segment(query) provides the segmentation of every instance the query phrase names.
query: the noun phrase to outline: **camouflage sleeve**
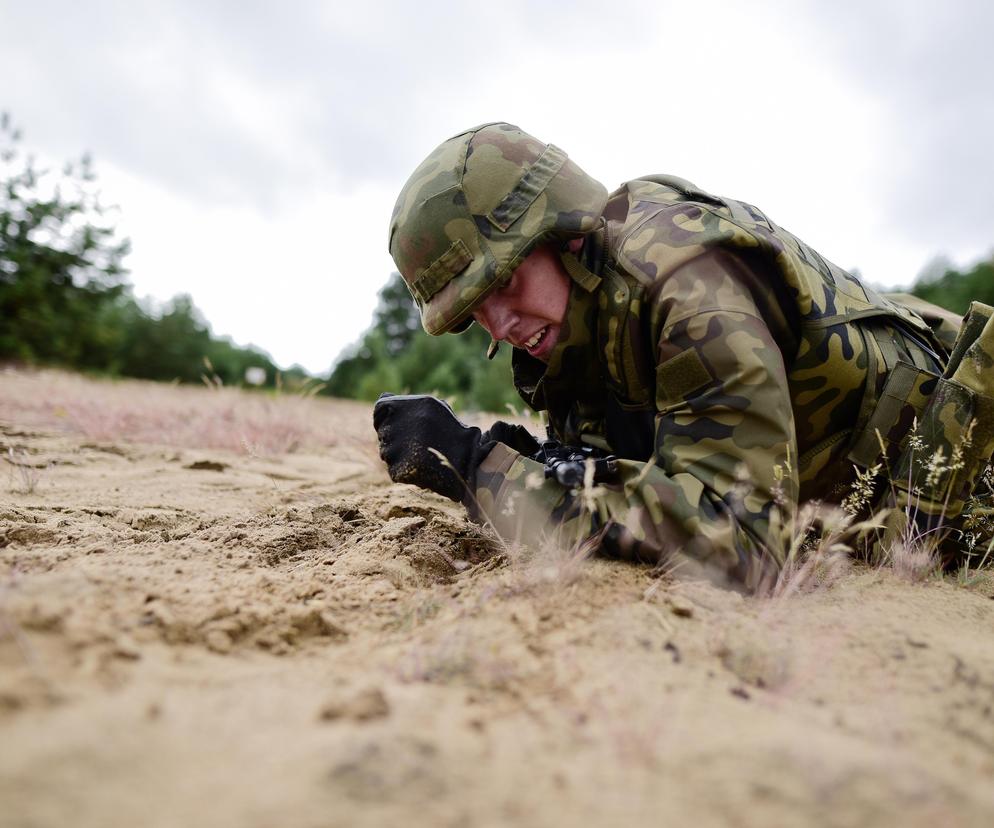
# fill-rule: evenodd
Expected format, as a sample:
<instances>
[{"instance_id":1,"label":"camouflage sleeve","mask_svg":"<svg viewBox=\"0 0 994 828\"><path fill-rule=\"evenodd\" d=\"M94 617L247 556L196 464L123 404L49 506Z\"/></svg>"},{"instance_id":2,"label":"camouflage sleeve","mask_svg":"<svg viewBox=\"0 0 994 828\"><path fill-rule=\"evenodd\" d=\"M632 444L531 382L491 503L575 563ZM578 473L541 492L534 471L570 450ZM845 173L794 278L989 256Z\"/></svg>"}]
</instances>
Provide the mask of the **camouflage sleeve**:
<instances>
[{"instance_id":1,"label":"camouflage sleeve","mask_svg":"<svg viewBox=\"0 0 994 828\"><path fill-rule=\"evenodd\" d=\"M509 540L536 543L536 534L568 545L595 536L603 552L732 580L753 589L772 582L783 560L780 544L771 536L771 511L776 498L796 499L796 440L784 358L755 292L758 282L739 259L726 253L707 253L668 274L647 302L656 343L655 452L647 462L620 461L618 480L572 493L544 477L542 465L500 444L487 456L478 473L475 512Z\"/></svg>"}]
</instances>

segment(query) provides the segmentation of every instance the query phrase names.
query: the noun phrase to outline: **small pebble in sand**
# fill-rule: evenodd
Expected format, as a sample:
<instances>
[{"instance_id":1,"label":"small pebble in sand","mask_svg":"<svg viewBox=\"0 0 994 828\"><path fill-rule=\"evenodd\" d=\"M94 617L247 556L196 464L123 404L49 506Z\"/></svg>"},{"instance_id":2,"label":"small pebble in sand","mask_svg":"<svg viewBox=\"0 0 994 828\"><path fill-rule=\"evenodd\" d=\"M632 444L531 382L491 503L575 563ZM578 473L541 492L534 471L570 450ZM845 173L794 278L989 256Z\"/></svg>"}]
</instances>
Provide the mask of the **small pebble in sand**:
<instances>
[{"instance_id":1,"label":"small pebble in sand","mask_svg":"<svg viewBox=\"0 0 994 828\"><path fill-rule=\"evenodd\" d=\"M233 644L230 637L225 631L218 629L210 630L206 635L205 642L208 648L213 651L220 654L228 654L232 649Z\"/></svg>"},{"instance_id":2,"label":"small pebble in sand","mask_svg":"<svg viewBox=\"0 0 994 828\"><path fill-rule=\"evenodd\" d=\"M677 595L671 595L667 597L667 602L672 613L677 616L687 618L693 617L694 613L694 605L687 599Z\"/></svg>"},{"instance_id":3,"label":"small pebble in sand","mask_svg":"<svg viewBox=\"0 0 994 828\"><path fill-rule=\"evenodd\" d=\"M184 467L184 468L192 470L197 470L221 472L228 468L227 464L221 462L206 460L199 460L201 461L196 461Z\"/></svg>"},{"instance_id":4,"label":"small pebble in sand","mask_svg":"<svg viewBox=\"0 0 994 828\"><path fill-rule=\"evenodd\" d=\"M349 697L330 700L319 710L319 719L323 721L332 721L344 718L351 719L355 721L367 721L387 716L390 711L388 701L380 688L369 688Z\"/></svg>"}]
</instances>

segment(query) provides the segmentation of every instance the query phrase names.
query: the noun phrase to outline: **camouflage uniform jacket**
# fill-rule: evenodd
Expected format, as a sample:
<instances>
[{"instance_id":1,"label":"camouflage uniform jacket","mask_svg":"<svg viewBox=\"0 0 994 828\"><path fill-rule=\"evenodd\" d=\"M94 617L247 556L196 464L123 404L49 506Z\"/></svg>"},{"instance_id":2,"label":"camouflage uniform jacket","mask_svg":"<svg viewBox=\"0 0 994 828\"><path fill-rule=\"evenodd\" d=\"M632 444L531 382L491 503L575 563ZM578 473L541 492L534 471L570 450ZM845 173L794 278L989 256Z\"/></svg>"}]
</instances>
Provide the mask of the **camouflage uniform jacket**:
<instances>
[{"instance_id":1,"label":"camouflage uniform jacket","mask_svg":"<svg viewBox=\"0 0 994 828\"><path fill-rule=\"evenodd\" d=\"M513 358L515 386L533 409L546 411L551 434L567 444L597 446L622 458L612 482L571 492L543 475L543 465L500 443L488 454L477 476L475 512L508 538L535 542L535 531L560 533L565 543L591 536L608 553L685 569L702 569L753 589L771 583L783 561L782 543L770 529L773 505L822 498L839 501L852 481L853 464L867 466L878 457L878 429L886 439L899 439L927 400L948 347L921 317L871 290L745 203L714 197L677 178L652 176L627 183L609 197L601 229L588 237L580 254L561 254L574 283L560 338L546 366L517 349Z\"/></svg>"}]
</instances>

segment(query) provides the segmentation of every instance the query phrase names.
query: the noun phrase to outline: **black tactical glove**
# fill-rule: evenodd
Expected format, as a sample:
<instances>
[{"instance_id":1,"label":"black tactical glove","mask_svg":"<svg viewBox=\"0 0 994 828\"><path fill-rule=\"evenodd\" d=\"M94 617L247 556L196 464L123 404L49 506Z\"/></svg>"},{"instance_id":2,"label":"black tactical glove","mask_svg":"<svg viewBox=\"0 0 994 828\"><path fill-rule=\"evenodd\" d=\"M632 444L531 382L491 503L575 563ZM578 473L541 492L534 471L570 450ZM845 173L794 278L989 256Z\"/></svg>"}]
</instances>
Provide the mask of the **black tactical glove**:
<instances>
[{"instance_id":1,"label":"black tactical glove","mask_svg":"<svg viewBox=\"0 0 994 828\"><path fill-rule=\"evenodd\" d=\"M531 457L540 450L541 444L529 431L522 426L497 420L483 436L483 440L492 440L503 443L521 454Z\"/></svg>"},{"instance_id":2,"label":"black tactical glove","mask_svg":"<svg viewBox=\"0 0 994 828\"><path fill-rule=\"evenodd\" d=\"M387 465L391 479L396 482L409 483L428 489L458 502L467 501L474 491L477 468L495 444L495 440L481 434L480 428L464 426L456 417L447 403L427 395L397 395L383 393L374 406L373 422L378 436L380 455ZM444 463L432 450L436 451L445 458Z\"/></svg>"}]
</instances>

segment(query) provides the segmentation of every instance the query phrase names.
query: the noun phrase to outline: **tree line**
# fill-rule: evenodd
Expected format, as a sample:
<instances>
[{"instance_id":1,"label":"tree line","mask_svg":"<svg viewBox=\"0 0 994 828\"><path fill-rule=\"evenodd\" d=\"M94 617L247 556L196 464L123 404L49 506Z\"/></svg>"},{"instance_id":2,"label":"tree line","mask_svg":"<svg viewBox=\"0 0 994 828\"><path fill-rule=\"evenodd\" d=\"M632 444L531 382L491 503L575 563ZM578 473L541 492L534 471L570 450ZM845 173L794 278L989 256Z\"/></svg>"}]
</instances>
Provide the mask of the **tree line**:
<instances>
[{"instance_id":1,"label":"tree line","mask_svg":"<svg viewBox=\"0 0 994 828\"><path fill-rule=\"evenodd\" d=\"M23 153L20 134L6 114L0 114L0 362L63 367L108 375L199 383L205 377L213 383L238 384L248 379L272 386L280 379L276 366L264 352L212 336L209 325L188 295L179 295L160 306L140 302L133 294L123 262L129 250L129 241L118 238L108 209L101 203L90 158L85 155L56 171L39 169L32 157ZM296 368L283 374L288 381L307 379L305 371Z\"/></svg>"},{"instance_id":2,"label":"tree line","mask_svg":"<svg viewBox=\"0 0 994 828\"><path fill-rule=\"evenodd\" d=\"M965 314L969 307L971 301L978 301L994 307L994 255L990 259L981 261L964 271L957 270L947 262L939 261L936 266L919 278L911 290L914 295L961 315Z\"/></svg>"},{"instance_id":3,"label":"tree line","mask_svg":"<svg viewBox=\"0 0 994 828\"><path fill-rule=\"evenodd\" d=\"M502 347L492 361L486 355L491 339L481 327L474 325L461 335L429 336L422 331L419 312L400 275L394 271L379 294L379 303L370 326L357 343L344 350L327 381L327 392L337 396L374 401L381 391L416 393L432 393L450 400L458 407L487 411L503 411L509 405L521 408L521 401L511 383L510 347Z\"/></svg>"},{"instance_id":4,"label":"tree line","mask_svg":"<svg viewBox=\"0 0 994 828\"><path fill-rule=\"evenodd\" d=\"M108 375L160 380L235 385L264 378L262 385L316 383L299 367L281 373L266 353L212 335L209 325L188 295L180 295L158 307L135 299L123 263L129 249L128 241L119 239L98 194L90 160L86 155L57 172L37 170L34 160L21 152L21 137L6 115L0 115L0 363L58 366ZM322 393L373 401L383 391L438 394L462 408L493 411L521 405L510 381L510 347L502 348L492 361L485 358L490 339L476 324L460 336L429 337L421 331L419 314L399 274L393 273L381 291L372 323L360 339L341 354L326 382ZM994 305L994 257L961 271L948 264L932 267L911 289L916 295L962 315L972 299Z\"/></svg>"}]
</instances>

